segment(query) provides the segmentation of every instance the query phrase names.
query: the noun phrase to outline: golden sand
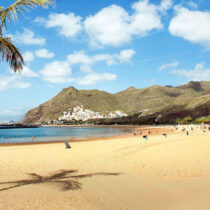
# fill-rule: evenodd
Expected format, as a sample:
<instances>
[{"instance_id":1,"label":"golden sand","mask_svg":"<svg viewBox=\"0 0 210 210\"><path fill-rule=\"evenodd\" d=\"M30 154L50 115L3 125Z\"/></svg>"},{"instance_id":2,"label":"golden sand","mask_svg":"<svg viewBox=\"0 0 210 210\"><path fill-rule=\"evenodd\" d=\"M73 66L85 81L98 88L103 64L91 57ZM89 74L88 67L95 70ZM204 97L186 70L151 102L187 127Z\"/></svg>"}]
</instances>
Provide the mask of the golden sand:
<instances>
[{"instance_id":1,"label":"golden sand","mask_svg":"<svg viewBox=\"0 0 210 210\"><path fill-rule=\"evenodd\" d=\"M148 140L143 140L142 136L129 136L125 138L116 138L112 140L91 141L79 142L71 142L72 149L65 149L64 143L58 143L44 144L9 146L0 147L0 209L22 210L27 209L33 210L76 209L82 210L87 209L93 210L96 209L162 210L210 210L210 131L204 133L200 128L194 131L189 131L190 135L188 137L185 132L168 132L168 137L166 138L161 135L153 135L149 136Z\"/></svg>"}]
</instances>

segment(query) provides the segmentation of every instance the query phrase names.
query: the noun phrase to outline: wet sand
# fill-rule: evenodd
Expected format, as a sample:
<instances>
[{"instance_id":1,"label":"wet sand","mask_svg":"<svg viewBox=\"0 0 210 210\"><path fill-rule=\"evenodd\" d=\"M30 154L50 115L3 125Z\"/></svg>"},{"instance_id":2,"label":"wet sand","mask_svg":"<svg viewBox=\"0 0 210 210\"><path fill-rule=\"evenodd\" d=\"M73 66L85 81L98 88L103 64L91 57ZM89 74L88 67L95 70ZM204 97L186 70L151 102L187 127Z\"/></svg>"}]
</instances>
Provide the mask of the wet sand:
<instances>
[{"instance_id":1,"label":"wet sand","mask_svg":"<svg viewBox=\"0 0 210 210\"><path fill-rule=\"evenodd\" d=\"M192 132L188 126L189 134L187 136L185 131L181 133L181 128L170 133L171 127L166 130L158 129L148 136L148 140L143 140L142 136L135 136L131 135L112 139L102 139L99 141L90 141L70 142L72 149L65 149L64 143L37 144L24 145L6 146L0 147L0 209L44 209L114 209L171 210L205 210L210 209L210 131L203 132L199 127ZM167 131L167 138L159 135ZM146 135L149 130L144 130Z\"/></svg>"}]
</instances>

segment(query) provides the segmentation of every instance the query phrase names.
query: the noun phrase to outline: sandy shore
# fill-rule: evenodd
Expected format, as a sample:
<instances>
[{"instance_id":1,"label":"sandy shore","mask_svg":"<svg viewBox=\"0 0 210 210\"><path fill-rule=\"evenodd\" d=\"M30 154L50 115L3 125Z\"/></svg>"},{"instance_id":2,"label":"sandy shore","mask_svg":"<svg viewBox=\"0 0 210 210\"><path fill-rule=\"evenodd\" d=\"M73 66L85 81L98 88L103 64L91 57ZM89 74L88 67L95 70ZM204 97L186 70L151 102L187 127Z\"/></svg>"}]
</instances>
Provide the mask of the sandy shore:
<instances>
[{"instance_id":1,"label":"sandy shore","mask_svg":"<svg viewBox=\"0 0 210 210\"><path fill-rule=\"evenodd\" d=\"M147 141L143 140L142 136L131 136L106 140L96 141L71 142L72 149L65 149L64 143L60 143L8 146L0 147L0 209L16 209L21 210L26 209L35 210L39 209L43 210L66 209L104 209L179 210L210 210L210 131L204 132L199 128L193 131L189 130L189 136L184 132L164 130L152 132ZM161 134L166 131L168 135L166 139ZM149 130L144 130L145 135Z\"/></svg>"}]
</instances>

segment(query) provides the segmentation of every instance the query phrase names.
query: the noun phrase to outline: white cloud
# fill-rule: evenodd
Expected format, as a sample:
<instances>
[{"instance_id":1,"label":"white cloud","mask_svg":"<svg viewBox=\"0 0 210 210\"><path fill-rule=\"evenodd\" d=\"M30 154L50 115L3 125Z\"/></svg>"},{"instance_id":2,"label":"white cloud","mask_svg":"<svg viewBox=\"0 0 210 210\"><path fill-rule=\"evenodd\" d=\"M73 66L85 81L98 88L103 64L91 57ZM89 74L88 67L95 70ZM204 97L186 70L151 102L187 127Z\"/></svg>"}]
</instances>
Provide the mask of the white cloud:
<instances>
[{"instance_id":1,"label":"white cloud","mask_svg":"<svg viewBox=\"0 0 210 210\"><path fill-rule=\"evenodd\" d=\"M159 69L160 71L171 68L176 68L179 64L179 62L171 62L173 63L163 64L159 67Z\"/></svg>"},{"instance_id":2,"label":"white cloud","mask_svg":"<svg viewBox=\"0 0 210 210\"><path fill-rule=\"evenodd\" d=\"M0 76L0 91L4 91L8 89L25 89L30 87L32 85L28 84L30 83L22 82L20 77L16 76L12 76L8 77L4 76Z\"/></svg>"},{"instance_id":3,"label":"white cloud","mask_svg":"<svg viewBox=\"0 0 210 210\"><path fill-rule=\"evenodd\" d=\"M205 80L206 81L210 80L210 69L206 68L205 68L203 63L200 63L195 66L195 69L191 70L182 69L180 70L174 70L170 73L177 75L183 76L187 78L189 80L197 81L201 81Z\"/></svg>"},{"instance_id":4,"label":"white cloud","mask_svg":"<svg viewBox=\"0 0 210 210\"><path fill-rule=\"evenodd\" d=\"M21 44L30 45L44 45L45 43L45 38L37 37L36 38L34 32L28 29L24 28L24 29L23 33L18 32L14 35L11 35L12 37L15 41L16 42Z\"/></svg>"},{"instance_id":5,"label":"white cloud","mask_svg":"<svg viewBox=\"0 0 210 210\"><path fill-rule=\"evenodd\" d=\"M119 56L117 56L120 61L120 62L124 63L125 62L129 62L133 56L134 56L136 52L132 49L125 49L127 50L123 50L121 51Z\"/></svg>"},{"instance_id":6,"label":"white cloud","mask_svg":"<svg viewBox=\"0 0 210 210\"><path fill-rule=\"evenodd\" d=\"M172 8L173 4L173 1L171 0L162 0L159 8L161 12L164 12L169 9Z\"/></svg>"},{"instance_id":7,"label":"white cloud","mask_svg":"<svg viewBox=\"0 0 210 210\"><path fill-rule=\"evenodd\" d=\"M38 24L44 25L46 21L47 20L43 17L36 17L34 20L35 23L40 23Z\"/></svg>"},{"instance_id":8,"label":"white cloud","mask_svg":"<svg viewBox=\"0 0 210 210\"><path fill-rule=\"evenodd\" d=\"M139 37L147 36L149 32L153 30L158 30L163 28L163 25L161 21L161 16L165 14L168 9L172 8L173 4L173 0L161 0L160 4L158 5L149 2L149 0L140 0L131 5L132 9L132 12L128 12L123 8L119 6L114 4L102 9L97 13L93 15L87 16L83 22L82 17L77 16L73 13L63 14L65 13L54 13L49 15L46 19L42 17L38 17L33 21L42 24L47 28L57 28L59 34L63 35L67 38L73 38L77 36L81 31L85 31L88 35L90 39L90 43L95 46L99 47L105 45L119 46L125 43L130 41L134 36Z\"/></svg>"},{"instance_id":9,"label":"white cloud","mask_svg":"<svg viewBox=\"0 0 210 210\"><path fill-rule=\"evenodd\" d=\"M80 65L80 70L86 73L90 73L94 71L93 70L91 66L89 65L88 65L82 64L84 65Z\"/></svg>"},{"instance_id":10,"label":"white cloud","mask_svg":"<svg viewBox=\"0 0 210 210\"><path fill-rule=\"evenodd\" d=\"M73 66L71 65L82 64L90 64L88 65L92 64L93 61L92 61L91 57L85 54L84 50L80 50L82 51L76 52L74 53L69 55L67 59L70 65Z\"/></svg>"},{"instance_id":11,"label":"white cloud","mask_svg":"<svg viewBox=\"0 0 210 210\"><path fill-rule=\"evenodd\" d=\"M111 65L115 63L114 59L116 56L117 55L103 54L99 54L91 56L87 55L84 51L83 49L82 51L76 52L72 54L69 55L67 59L70 65L72 66L77 64L88 65L93 65L98 62L103 61L104 61L108 64L106 65Z\"/></svg>"},{"instance_id":12,"label":"white cloud","mask_svg":"<svg viewBox=\"0 0 210 210\"><path fill-rule=\"evenodd\" d=\"M195 9L199 8L198 7L198 6L195 2L191 1L187 2L187 4L190 8Z\"/></svg>"},{"instance_id":13,"label":"white cloud","mask_svg":"<svg viewBox=\"0 0 210 210\"><path fill-rule=\"evenodd\" d=\"M163 0L159 6L152 4L147 0L140 0L132 5L133 12L131 15L125 10L121 7L116 5L112 5L101 10L96 14L92 16L87 17L84 23L85 30L86 30L90 37L92 44L98 46L105 45L109 45L118 46L130 41L134 35L140 37L147 35L151 30L164 28L161 22L161 17L160 13L162 13L168 9L172 6L172 2L169 0Z\"/></svg>"},{"instance_id":14,"label":"white cloud","mask_svg":"<svg viewBox=\"0 0 210 210\"><path fill-rule=\"evenodd\" d=\"M106 54L99 54L91 56L86 54L84 51L84 50L70 54L67 58L68 61L70 66L73 66L79 64L80 66L80 70L87 73L93 72L92 67L94 65L98 62L100 62L104 61L109 66L117 63L118 59L121 62L129 62L135 53L136 52L132 49L124 49L126 50L121 50L119 54L112 54L114 55Z\"/></svg>"},{"instance_id":15,"label":"white cloud","mask_svg":"<svg viewBox=\"0 0 210 210\"><path fill-rule=\"evenodd\" d=\"M54 57L54 53L48 51L50 50L44 48L42 49L40 49L35 52L36 56L42 58L50 58Z\"/></svg>"},{"instance_id":16,"label":"white cloud","mask_svg":"<svg viewBox=\"0 0 210 210\"><path fill-rule=\"evenodd\" d=\"M116 64L116 60L120 60L122 62L129 62L133 56L136 52L132 49L124 49L126 50L121 50L119 54L99 54L91 56L85 54L84 50L77 52L68 56L68 61L71 66L77 64L93 65L98 62L105 61L107 65L111 65Z\"/></svg>"},{"instance_id":17,"label":"white cloud","mask_svg":"<svg viewBox=\"0 0 210 210\"><path fill-rule=\"evenodd\" d=\"M97 54L99 55L95 55L92 57L93 63L95 63L105 61L108 66L115 64L116 64L116 63L115 59L116 55L104 54Z\"/></svg>"},{"instance_id":18,"label":"white cloud","mask_svg":"<svg viewBox=\"0 0 210 210\"><path fill-rule=\"evenodd\" d=\"M127 30L130 18L127 12L122 8L116 5L113 5L103 9L93 16L89 16L84 22L85 28L90 37L92 44L97 45L97 44L106 45L112 45L117 46L123 43L130 41L131 38L129 32L126 32Z\"/></svg>"},{"instance_id":19,"label":"white cloud","mask_svg":"<svg viewBox=\"0 0 210 210\"><path fill-rule=\"evenodd\" d=\"M148 34L148 32L154 29L159 29L163 28L163 26L161 22L161 18L159 14L158 13L160 9L163 10L163 7L159 7L153 4L150 4L149 1L145 0L144 0L133 4L132 7L133 8L135 12L134 13L131 17L131 20L129 29L131 36L133 35L144 36Z\"/></svg>"},{"instance_id":20,"label":"white cloud","mask_svg":"<svg viewBox=\"0 0 210 210\"><path fill-rule=\"evenodd\" d=\"M21 77L39 77L39 75L33 71L28 67L27 66L23 66L23 69L19 72L14 73L12 70L10 70L13 75L19 75Z\"/></svg>"},{"instance_id":21,"label":"white cloud","mask_svg":"<svg viewBox=\"0 0 210 210\"><path fill-rule=\"evenodd\" d=\"M68 63L69 62L65 62L55 61L53 62L45 65L45 66L40 72L43 78L43 80L47 81L51 83L68 83L72 81L72 79L70 77L72 73L71 69Z\"/></svg>"},{"instance_id":22,"label":"white cloud","mask_svg":"<svg viewBox=\"0 0 210 210\"><path fill-rule=\"evenodd\" d=\"M23 55L24 61L26 62L30 62L34 60L34 54L32 52L28 51L26 51Z\"/></svg>"},{"instance_id":23,"label":"white cloud","mask_svg":"<svg viewBox=\"0 0 210 210\"><path fill-rule=\"evenodd\" d=\"M58 28L58 32L62 35L68 38L70 38L74 37L81 31L83 27L82 26L81 19L83 19L79 16L75 16L74 13L64 14L63 13L59 14L54 13L54 14L49 15L48 19L45 22L45 27L47 28L51 28L55 27ZM38 17L40 18L35 20L37 22L42 22L43 24L43 18Z\"/></svg>"},{"instance_id":24,"label":"white cloud","mask_svg":"<svg viewBox=\"0 0 210 210\"><path fill-rule=\"evenodd\" d=\"M92 85L98 83L98 82L107 81L107 80L110 81L116 80L117 76L115 74L105 73L100 74L98 73L90 73L83 77L78 78L74 80L77 84L82 85Z\"/></svg>"},{"instance_id":25,"label":"white cloud","mask_svg":"<svg viewBox=\"0 0 210 210\"><path fill-rule=\"evenodd\" d=\"M39 77L39 75L32 71L29 67L26 66L25 65L20 73L16 73L19 74L20 76L29 77Z\"/></svg>"},{"instance_id":26,"label":"white cloud","mask_svg":"<svg viewBox=\"0 0 210 210\"><path fill-rule=\"evenodd\" d=\"M74 53L67 56L67 60L62 62L56 61L48 64L40 71L41 77L42 75L43 80L47 81L51 83L67 83L74 82L80 85L91 85L96 83L100 81L110 80L114 80L116 79L116 75L115 74L107 73L97 73L93 70L93 66L97 63L100 62L104 62L108 65L111 65L116 64L122 62L129 62L132 57L135 53L136 52L132 49L125 49L127 50L123 50L118 54L112 54L114 55L106 54L102 54L90 55L86 54L84 50L77 52ZM76 78L72 77L72 69L75 65L79 65L80 70L86 75L82 76Z\"/></svg>"},{"instance_id":27,"label":"white cloud","mask_svg":"<svg viewBox=\"0 0 210 210\"><path fill-rule=\"evenodd\" d=\"M97 55L96 55L92 57L94 63L102 61L105 61L108 66L112 65L116 63L114 59L115 57L115 55L105 54L99 54Z\"/></svg>"},{"instance_id":28,"label":"white cloud","mask_svg":"<svg viewBox=\"0 0 210 210\"><path fill-rule=\"evenodd\" d=\"M175 6L176 15L171 21L169 26L169 30L172 35L181 37L193 43L198 43L204 46L208 49L210 49L210 12L205 11L192 11L186 8L179 6Z\"/></svg>"},{"instance_id":29,"label":"white cloud","mask_svg":"<svg viewBox=\"0 0 210 210\"><path fill-rule=\"evenodd\" d=\"M70 54L67 58L67 60L70 66L73 66L79 64L80 66L80 70L84 72L89 73L93 71L91 66L93 65L93 61L90 56L86 55L84 51L82 50L83 51L76 52L72 54Z\"/></svg>"}]
</instances>

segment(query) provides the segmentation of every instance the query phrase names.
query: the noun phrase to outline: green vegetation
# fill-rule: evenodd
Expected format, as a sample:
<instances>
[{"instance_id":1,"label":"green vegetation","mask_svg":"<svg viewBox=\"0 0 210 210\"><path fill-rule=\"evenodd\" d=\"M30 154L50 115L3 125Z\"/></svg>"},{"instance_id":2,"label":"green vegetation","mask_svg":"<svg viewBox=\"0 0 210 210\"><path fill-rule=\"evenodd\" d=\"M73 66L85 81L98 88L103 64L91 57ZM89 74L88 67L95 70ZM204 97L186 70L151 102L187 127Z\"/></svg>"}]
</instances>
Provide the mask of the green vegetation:
<instances>
[{"instance_id":1,"label":"green vegetation","mask_svg":"<svg viewBox=\"0 0 210 210\"><path fill-rule=\"evenodd\" d=\"M187 117L180 119L182 118L178 118L172 121L173 124L193 124L191 123L195 124L199 124L203 123L206 124L210 124L210 115L208 116L206 116L193 119L191 116L187 116Z\"/></svg>"},{"instance_id":2,"label":"green vegetation","mask_svg":"<svg viewBox=\"0 0 210 210\"><path fill-rule=\"evenodd\" d=\"M174 125L175 124L191 124L193 122L193 118L191 116L187 116L182 119L178 118L172 121Z\"/></svg>"},{"instance_id":3,"label":"green vegetation","mask_svg":"<svg viewBox=\"0 0 210 210\"><path fill-rule=\"evenodd\" d=\"M194 121L195 124L202 124L200 123L210 124L210 115L205 117L196 118Z\"/></svg>"},{"instance_id":4,"label":"green vegetation","mask_svg":"<svg viewBox=\"0 0 210 210\"><path fill-rule=\"evenodd\" d=\"M73 120L69 121L65 120L63 122L64 125L80 125L85 124L85 122L81 120Z\"/></svg>"},{"instance_id":5,"label":"green vegetation","mask_svg":"<svg viewBox=\"0 0 210 210\"><path fill-rule=\"evenodd\" d=\"M9 63L10 67L14 72L22 70L24 64L24 60L22 55L18 48L15 46L11 38L6 36L3 34L7 27L7 22L13 22L18 19L18 14L23 14L24 11L27 11L27 7L32 8L33 8L37 5L41 6L45 6L51 3L51 0L18 0L8 7L4 9L4 7L0 5L0 54L2 61L5 61Z\"/></svg>"}]
</instances>

